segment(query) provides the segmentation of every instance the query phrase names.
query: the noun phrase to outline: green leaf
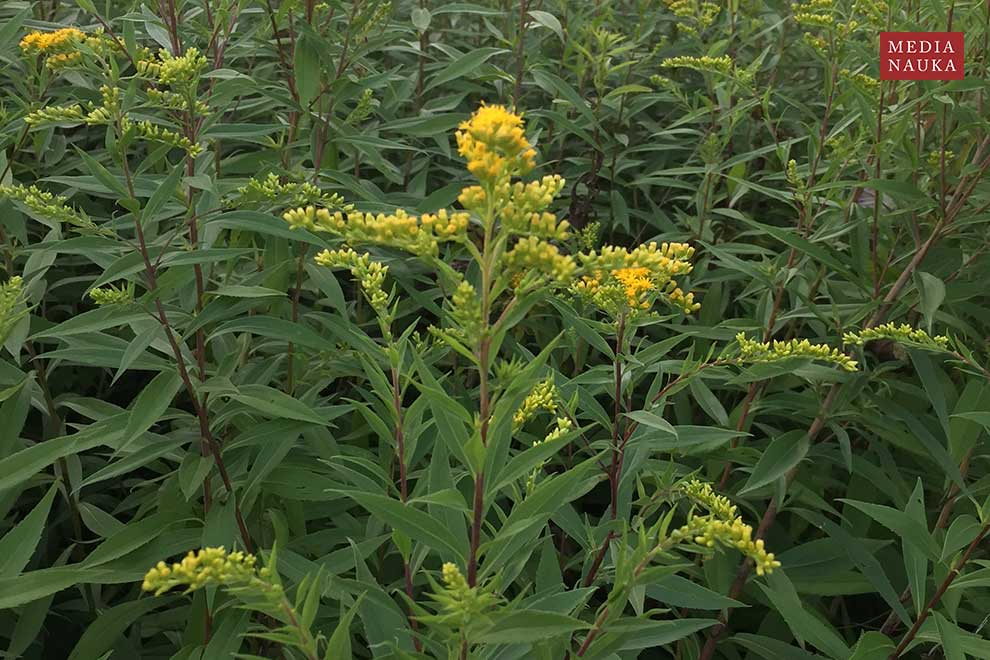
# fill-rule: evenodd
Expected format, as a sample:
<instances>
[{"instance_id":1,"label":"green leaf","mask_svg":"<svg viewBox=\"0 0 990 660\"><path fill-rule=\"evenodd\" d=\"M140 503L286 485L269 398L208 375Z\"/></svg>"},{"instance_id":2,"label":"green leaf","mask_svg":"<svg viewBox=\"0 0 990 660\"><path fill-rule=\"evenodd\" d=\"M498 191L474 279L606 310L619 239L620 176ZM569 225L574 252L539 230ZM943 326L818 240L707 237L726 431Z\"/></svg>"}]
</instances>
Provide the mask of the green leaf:
<instances>
[{"instance_id":1,"label":"green leaf","mask_svg":"<svg viewBox=\"0 0 990 660\"><path fill-rule=\"evenodd\" d=\"M429 28L432 16L429 10L423 7L414 7L411 12L411 21L415 28L421 32L425 32Z\"/></svg>"},{"instance_id":2,"label":"green leaf","mask_svg":"<svg viewBox=\"0 0 990 660\"><path fill-rule=\"evenodd\" d=\"M935 609L932 613L938 632L941 641L944 660L967 660L967 656L963 649L962 634L959 628L947 619Z\"/></svg>"},{"instance_id":3,"label":"green leaf","mask_svg":"<svg viewBox=\"0 0 990 660\"><path fill-rule=\"evenodd\" d=\"M891 507L868 502L846 499L839 500L860 510L881 525L896 534L905 543L913 545L931 560L937 560L940 550L929 532L926 525L904 512Z\"/></svg>"},{"instance_id":4,"label":"green leaf","mask_svg":"<svg viewBox=\"0 0 990 660\"><path fill-rule=\"evenodd\" d=\"M121 604L103 611L93 622L88 624L83 634L69 655L67 660L89 660L98 658L111 649L120 636L124 634L131 625L154 609L168 604L174 599L167 597L160 598L146 598Z\"/></svg>"},{"instance_id":5,"label":"green leaf","mask_svg":"<svg viewBox=\"0 0 990 660\"><path fill-rule=\"evenodd\" d=\"M847 660L852 652L833 628L812 614L801 602L789 581L781 571L776 571L769 576L769 586L759 582L755 583L770 600L776 612L781 615L798 640L804 640L823 651L836 660Z\"/></svg>"},{"instance_id":6,"label":"green leaf","mask_svg":"<svg viewBox=\"0 0 990 660\"><path fill-rule=\"evenodd\" d=\"M315 42L314 37L304 32L296 41L293 62L293 73L295 77L295 84L301 106L305 110L319 92L322 71L319 50Z\"/></svg>"},{"instance_id":7,"label":"green leaf","mask_svg":"<svg viewBox=\"0 0 990 660\"><path fill-rule=\"evenodd\" d=\"M44 496L23 519L0 539L0 578L14 577L20 574L29 562L42 537L55 495L58 490L57 485L52 485Z\"/></svg>"},{"instance_id":8,"label":"green leaf","mask_svg":"<svg viewBox=\"0 0 990 660\"><path fill-rule=\"evenodd\" d=\"M350 660L352 657L350 630L354 617L358 610L364 597L363 593L355 601L345 614L341 617L333 633L328 641L324 660Z\"/></svg>"},{"instance_id":9,"label":"green leaf","mask_svg":"<svg viewBox=\"0 0 990 660\"><path fill-rule=\"evenodd\" d=\"M873 631L870 631L863 634L858 641L849 660L887 660L895 648L894 642L889 638L881 633Z\"/></svg>"},{"instance_id":10,"label":"green leaf","mask_svg":"<svg viewBox=\"0 0 990 660\"><path fill-rule=\"evenodd\" d=\"M148 200L142 212L142 222L150 222L171 198L176 194L178 185L185 169L185 163L180 161L172 170L163 183L159 186Z\"/></svg>"},{"instance_id":11,"label":"green leaf","mask_svg":"<svg viewBox=\"0 0 990 660\"><path fill-rule=\"evenodd\" d=\"M565 42L565 38L563 28L556 16L548 12L539 10L530 10L529 14L536 23L553 31L562 42Z\"/></svg>"},{"instance_id":12,"label":"green leaf","mask_svg":"<svg viewBox=\"0 0 990 660\"><path fill-rule=\"evenodd\" d=\"M231 398L266 416L308 422L319 425L324 425L329 421L310 406L295 398L275 389L262 385L244 385L238 392L227 395Z\"/></svg>"},{"instance_id":13,"label":"green leaf","mask_svg":"<svg viewBox=\"0 0 990 660\"><path fill-rule=\"evenodd\" d=\"M492 627L486 632L480 633L477 639L480 643L499 644L511 643L515 644L530 643L588 628L590 624L570 616L558 613L533 610L510 611L492 617Z\"/></svg>"},{"instance_id":14,"label":"green leaf","mask_svg":"<svg viewBox=\"0 0 990 660\"><path fill-rule=\"evenodd\" d=\"M453 80L466 77L493 56L509 52L504 49L492 47L483 47L473 49L457 58L431 79L423 91L427 92L438 86Z\"/></svg>"},{"instance_id":15,"label":"green leaf","mask_svg":"<svg viewBox=\"0 0 990 660\"><path fill-rule=\"evenodd\" d=\"M164 414L182 385L182 381L177 371L170 370L159 373L138 395L130 412L124 432L123 447L127 445L150 428Z\"/></svg>"},{"instance_id":16,"label":"green leaf","mask_svg":"<svg viewBox=\"0 0 990 660\"><path fill-rule=\"evenodd\" d=\"M463 540L455 538L446 527L428 514L399 501L379 494L351 491L334 491L353 499L374 516L413 539L441 552L441 557L455 557L465 561L466 551Z\"/></svg>"},{"instance_id":17,"label":"green leaf","mask_svg":"<svg viewBox=\"0 0 990 660\"><path fill-rule=\"evenodd\" d=\"M807 434L802 431L790 431L779 436L771 441L770 445L764 450L746 483L740 491L740 495L750 492L770 483L781 477L801 462L807 453L810 444Z\"/></svg>"}]
</instances>

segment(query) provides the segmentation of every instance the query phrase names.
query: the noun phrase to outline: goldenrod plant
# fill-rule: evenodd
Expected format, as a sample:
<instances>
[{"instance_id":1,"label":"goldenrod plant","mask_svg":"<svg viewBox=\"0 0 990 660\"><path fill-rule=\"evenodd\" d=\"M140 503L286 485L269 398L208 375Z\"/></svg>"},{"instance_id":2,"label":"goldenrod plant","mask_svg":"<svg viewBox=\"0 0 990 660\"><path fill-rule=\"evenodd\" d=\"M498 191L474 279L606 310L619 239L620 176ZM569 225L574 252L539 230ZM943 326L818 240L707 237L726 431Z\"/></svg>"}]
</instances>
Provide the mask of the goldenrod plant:
<instances>
[{"instance_id":1,"label":"goldenrod plant","mask_svg":"<svg viewBox=\"0 0 990 660\"><path fill-rule=\"evenodd\" d=\"M0 656L30 660L281 658L285 660L854 659L989 657L986 617L990 400L986 303L990 150L986 86L990 16L985 1L863 0L472 0L157 0L153 2L18 0L0 6ZM879 32L948 32L965 34L963 80L881 80Z\"/></svg>"}]
</instances>

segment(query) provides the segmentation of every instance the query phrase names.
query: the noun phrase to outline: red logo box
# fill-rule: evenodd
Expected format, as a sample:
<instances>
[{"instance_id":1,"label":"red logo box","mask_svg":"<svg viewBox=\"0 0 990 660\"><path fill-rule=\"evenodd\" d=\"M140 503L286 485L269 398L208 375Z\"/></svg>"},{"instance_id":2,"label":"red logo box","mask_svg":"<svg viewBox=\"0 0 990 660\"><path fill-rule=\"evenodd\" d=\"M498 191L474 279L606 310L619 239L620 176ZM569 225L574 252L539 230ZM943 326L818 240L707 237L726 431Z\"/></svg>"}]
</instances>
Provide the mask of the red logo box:
<instances>
[{"instance_id":1,"label":"red logo box","mask_svg":"<svg viewBox=\"0 0 990 660\"><path fill-rule=\"evenodd\" d=\"M964 76L965 49L963 32L880 32L880 80L962 80Z\"/></svg>"}]
</instances>

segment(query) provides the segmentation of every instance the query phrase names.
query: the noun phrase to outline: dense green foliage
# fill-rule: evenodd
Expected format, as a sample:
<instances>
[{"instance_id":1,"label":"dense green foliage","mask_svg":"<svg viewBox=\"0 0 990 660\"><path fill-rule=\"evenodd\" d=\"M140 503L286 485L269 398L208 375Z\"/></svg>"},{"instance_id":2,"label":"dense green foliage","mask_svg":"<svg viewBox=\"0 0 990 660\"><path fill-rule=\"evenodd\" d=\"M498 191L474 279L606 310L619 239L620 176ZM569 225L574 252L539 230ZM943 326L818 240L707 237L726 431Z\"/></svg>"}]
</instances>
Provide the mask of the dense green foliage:
<instances>
[{"instance_id":1,"label":"dense green foliage","mask_svg":"<svg viewBox=\"0 0 990 660\"><path fill-rule=\"evenodd\" d=\"M480 0L475 3L281 0L11 0L0 5L0 648L11 658L486 658L877 659L901 657L990 658L989 372L990 184L990 3L983 0L725 0ZM877 35L883 29L965 31L967 78L952 82L878 82Z\"/></svg>"}]
</instances>

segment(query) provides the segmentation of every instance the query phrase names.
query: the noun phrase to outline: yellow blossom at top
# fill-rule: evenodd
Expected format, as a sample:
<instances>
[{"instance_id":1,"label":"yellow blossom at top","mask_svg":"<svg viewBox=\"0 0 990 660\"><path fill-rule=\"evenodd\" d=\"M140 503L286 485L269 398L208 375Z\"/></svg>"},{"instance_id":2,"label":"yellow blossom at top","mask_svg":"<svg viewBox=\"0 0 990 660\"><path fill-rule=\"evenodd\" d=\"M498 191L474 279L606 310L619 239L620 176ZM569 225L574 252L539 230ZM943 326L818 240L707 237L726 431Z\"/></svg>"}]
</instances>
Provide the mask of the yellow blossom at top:
<instances>
[{"instance_id":1,"label":"yellow blossom at top","mask_svg":"<svg viewBox=\"0 0 990 660\"><path fill-rule=\"evenodd\" d=\"M535 165L535 151L525 137L523 118L500 105L483 105L466 121L461 123L456 134L459 153L467 159L467 169L481 181L494 181L504 176L523 175L532 170Z\"/></svg>"},{"instance_id":2,"label":"yellow blossom at top","mask_svg":"<svg viewBox=\"0 0 990 660\"><path fill-rule=\"evenodd\" d=\"M43 32L37 31L29 33L20 41L20 48L26 54L47 54L65 52L69 49L73 48L84 39L84 33L78 29L69 27L50 32Z\"/></svg>"},{"instance_id":3,"label":"yellow blossom at top","mask_svg":"<svg viewBox=\"0 0 990 660\"><path fill-rule=\"evenodd\" d=\"M599 251L582 252L577 255L585 273L580 280L573 285L572 291L614 317L629 311L648 310L657 297L672 307L691 313L700 308L700 304L695 302L693 294L682 291L673 277L691 273L692 267L690 261L695 249L684 243L658 243L652 242L629 250L623 247L605 246ZM648 300L644 300L644 294L651 291L657 292Z\"/></svg>"},{"instance_id":4,"label":"yellow blossom at top","mask_svg":"<svg viewBox=\"0 0 990 660\"><path fill-rule=\"evenodd\" d=\"M644 267L633 267L614 270L612 274L622 285L630 307L634 307L649 308L649 302L641 299L642 294L655 287L649 276L651 271Z\"/></svg>"}]
</instances>

